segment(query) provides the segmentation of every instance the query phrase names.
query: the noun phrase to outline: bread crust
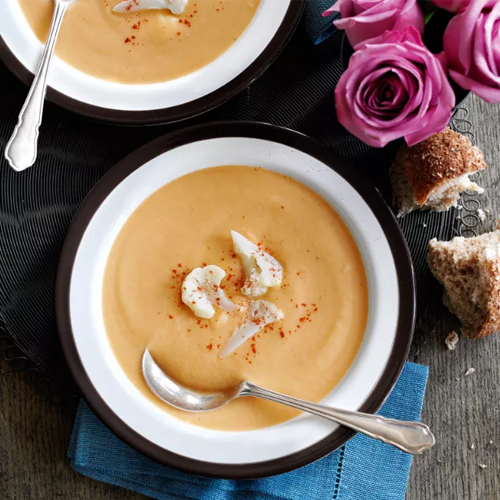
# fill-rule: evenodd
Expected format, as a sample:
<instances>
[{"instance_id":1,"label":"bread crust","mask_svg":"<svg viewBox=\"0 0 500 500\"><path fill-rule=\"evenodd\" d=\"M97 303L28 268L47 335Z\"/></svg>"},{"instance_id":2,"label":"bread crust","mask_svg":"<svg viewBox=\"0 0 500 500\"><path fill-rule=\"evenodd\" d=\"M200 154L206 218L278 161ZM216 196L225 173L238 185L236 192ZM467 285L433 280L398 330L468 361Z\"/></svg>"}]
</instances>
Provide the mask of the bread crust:
<instances>
[{"instance_id":1,"label":"bread crust","mask_svg":"<svg viewBox=\"0 0 500 500\"><path fill-rule=\"evenodd\" d=\"M439 242L434 239L429 242L428 264L434 276L444 286L443 302L448 309L459 318L462 324L462 333L473 339L481 338L496 332L500 330L500 230L473 238L456 237L450 242Z\"/></svg>"},{"instance_id":2,"label":"bread crust","mask_svg":"<svg viewBox=\"0 0 500 500\"><path fill-rule=\"evenodd\" d=\"M433 190L442 186L451 180L465 175L469 175L486 168L483 153L470 142L469 138L448 128L442 132L434 135L422 142L412 147L404 145L400 148L391 167L391 178L395 203L400 213L406 213L416 208L422 208ZM444 210L448 209L449 205L443 207Z\"/></svg>"}]
</instances>

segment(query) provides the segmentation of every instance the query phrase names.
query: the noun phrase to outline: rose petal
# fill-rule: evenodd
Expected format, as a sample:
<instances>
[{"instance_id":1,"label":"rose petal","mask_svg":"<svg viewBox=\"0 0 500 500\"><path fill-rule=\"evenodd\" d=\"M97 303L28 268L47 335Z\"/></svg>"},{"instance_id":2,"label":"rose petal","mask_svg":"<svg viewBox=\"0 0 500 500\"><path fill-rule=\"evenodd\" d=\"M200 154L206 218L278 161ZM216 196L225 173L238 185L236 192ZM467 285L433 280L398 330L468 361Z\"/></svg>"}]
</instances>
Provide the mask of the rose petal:
<instances>
[{"instance_id":1,"label":"rose petal","mask_svg":"<svg viewBox=\"0 0 500 500\"><path fill-rule=\"evenodd\" d=\"M477 23L474 52L474 61L479 68L483 68L484 73L490 77L494 86L500 84L499 74L499 70L495 56L494 49L494 41L500 39L500 3L498 3L487 16L482 14ZM497 57L500 57L500 52L497 52ZM495 35L495 26L497 30Z\"/></svg>"},{"instance_id":2,"label":"rose petal","mask_svg":"<svg viewBox=\"0 0 500 500\"><path fill-rule=\"evenodd\" d=\"M480 15L482 10L488 2L488 0L474 0L466 9L451 20L445 32L444 39L445 51L449 58L451 53L456 56L454 62L460 65L466 75L470 70L474 42L476 21Z\"/></svg>"},{"instance_id":3,"label":"rose petal","mask_svg":"<svg viewBox=\"0 0 500 500\"><path fill-rule=\"evenodd\" d=\"M469 90L473 92L485 101L491 104L500 103L500 88L496 89L468 77L456 71L451 69L450 71L450 75L455 82L464 89Z\"/></svg>"},{"instance_id":4,"label":"rose petal","mask_svg":"<svg viewBox=\"0 0 500 500\"><path fill-rule=\"evenodd\" d=\"M467 7L471 0L433 0L433 3L438 7L455 13Z\"/></svg>"},{"instance_id":5,"label":"rose petal","mask_svg":"<svg viewBox=\"0 0 500 500\"><path fill-rule=\"evenodd\" d=\"M334 25L341 30L345 30L350 44L354 47L363 41L377 36L382 32L389 30L393 27L399 15L399 11L395 10L378 14L380 15L366 16L360 15L358 16L334 21Z\"/></svg>"},{"instance_id":6,"label":"rose petal","mask_svg":"<svg viewBox=\"0 0 500 500\"><path fill-rule=\"evenodd\" d=\"M366 110L358 98L354 101L354 109L358 117L362 115L365 123L373 127L378 127L382 125L386 128L390 126L396 126L401 122L405 120L408 114L412 113L419 105L422 98L422 79L417 68L413 67L406 61L387 61L393 62L395 66L399 64L406 67L406 71L399 70L397 67L390 68L401 80L402 84L411 95L406 106L397 116L391 117L388 116L382 123L379 118ZM363 89L369 81L387 72L388 68L386 66L377 72L368 74L359 85L359 89ZM409 79L412 70L416 73L413 75L414 83ZM356 97L360 97L357 93Z\"/></svg>"},{"instance_id":7,"label":"rose petal","mask_svg":"<svg viewBox=\"0 0 500 500\"><path fill-rule=\"evenodd\" d=\"M333 22L338 29L345 30L349 41L353 47L366 40L379 36L389 30L403 30L410 26L414 27L422 34L424 29L424 18L423 13L416 0L340 0L322 14L326 17L334 12L340 12L342 18Z\"/></svg>"},{"instance_id":8,"label":"rose petal","mask_svg":"<svg viewBox=\"0 0 500 500\"><path fill-rule=\"evenodd\" d=\"M471 0L470 5L453 18L445 32L444 39L445 51L448 57L451 78L466 90L470 90L489 102L500 102L500 3L495 0Z\"/></svg>"}]
</instances>

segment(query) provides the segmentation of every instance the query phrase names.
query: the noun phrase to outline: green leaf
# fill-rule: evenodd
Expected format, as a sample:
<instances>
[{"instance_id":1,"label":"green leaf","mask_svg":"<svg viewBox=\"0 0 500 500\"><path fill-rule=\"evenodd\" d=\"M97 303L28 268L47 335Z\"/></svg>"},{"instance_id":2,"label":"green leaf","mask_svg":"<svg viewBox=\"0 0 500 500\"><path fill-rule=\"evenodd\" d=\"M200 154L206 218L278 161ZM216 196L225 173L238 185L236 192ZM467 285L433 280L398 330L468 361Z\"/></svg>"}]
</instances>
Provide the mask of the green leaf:
<instances>
[{"instance_id":1,"label":"green leaf","mask_svg":"<svg viewBox=\"0 0 500 500\"><path fill-rule=\"evenodd\" d=\"M434 9L433 11L426 13L425 18L425 24L426 26L431 19L435 13L436 12Z\"/></svg>"},{"instance_id":2,"label":"green leaf","mask_svg":"<svg viewBox=\"0 0 500 500\"><path fill-rule=\"evenodd\" d=\"M426 0L420 0L419 3L421 7L424 14L425 24L427 24L430 20L436 11L437 9L433 2L432 1Z\"/></svg>"}]
</instances>

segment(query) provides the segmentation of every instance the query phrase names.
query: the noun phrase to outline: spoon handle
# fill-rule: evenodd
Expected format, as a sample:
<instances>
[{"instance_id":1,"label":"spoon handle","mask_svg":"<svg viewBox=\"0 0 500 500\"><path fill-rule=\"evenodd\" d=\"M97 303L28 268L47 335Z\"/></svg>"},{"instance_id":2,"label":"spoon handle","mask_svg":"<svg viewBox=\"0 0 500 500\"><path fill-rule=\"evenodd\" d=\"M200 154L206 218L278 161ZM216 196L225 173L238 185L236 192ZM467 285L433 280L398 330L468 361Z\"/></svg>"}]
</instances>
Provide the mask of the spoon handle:
<instances>
[{"instance_id":1,"label":"spoon handle","mask_svg":"<svg viewBox=\"0 0 500 500\"><path fill-rule=\"evenodd\" d=\"M42 115L47 83L47 77L55 45L63 18L69 3L55 0L54 12L49 32L38 68L28 95L19 115L18 122L5 150L5 157L9 164L17 171L21 171L33 165L37 155L37 144Z\"/></svg>"},{"instance_id":2,"label":"spoon handle","mask_svg":"<svg viewBox=\"0 0 500 500\"><path fill-rule=\"evenodd\" d=\"M435 439L428 426L419 422L400 421L379 416L352 411L337 409L305 401L262 388L246 381L240 395L257 397L286 405L330 420L396 447L403 451L414 455L418 455L435 444Z\"/></svg>"}]
</instances>

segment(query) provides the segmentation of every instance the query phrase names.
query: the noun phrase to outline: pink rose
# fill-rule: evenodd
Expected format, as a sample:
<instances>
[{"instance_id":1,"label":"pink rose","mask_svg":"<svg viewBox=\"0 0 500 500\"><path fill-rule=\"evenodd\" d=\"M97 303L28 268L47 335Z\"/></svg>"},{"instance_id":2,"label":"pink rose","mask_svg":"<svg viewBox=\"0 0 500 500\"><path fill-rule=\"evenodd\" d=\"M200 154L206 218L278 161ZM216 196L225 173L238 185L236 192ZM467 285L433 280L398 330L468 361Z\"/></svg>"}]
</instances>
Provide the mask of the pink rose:
<instances>
[{"instance_id":1,"label":"pink rose","mask_svg":"<svg viewBox=\"0 0 500 500\"><path fill-rule=\"evenodd\" d=\"M435 5L440 8L452 12L458 12L463 9L467 7L472 0L432 0Z\"/></svg>"},{"instance_id":2,"label":"pink rose","mask_svg":"<svg viewBox=\"0 0 500 500\"><path fill-rule=\"evenodd\" d=\"M402 32L387 32L379 37L360 44L351 58L349 66L340 79L335 91L335 99L338 119L345 128L369 145L376 147L383 147L391 141L403 137L410 146L422 141L434 134L443 131L449 123L455 103L455 97L446 73L445 54L434 55L425 47L417 30L411 27Z\"/></svg>"},{"instance_id":3,"label":"pink rose","mask_svg":"<svg viewBox=\"0 0 500 500\"><path fill-rule=\"evenodd\" d=\"M444 34L444 50L448 58L449 72L452 79L463 88L471 91L490 103L500 103L500 2L496 0L471 0L468 7L452 18Z\"/></svg>"},{"instance_id":4,"label":"pink rose","mask_svg":"<svg viewBox=\"0 0 500 500\"><path fill-rule=\"evenodd\" d=\"M382 35L386 30L394 30L403 31L406 27L413 26L423 35L424 29L424 16L416 0L339 0L322 15L327 16L335 12L340 12L342 19L333 22L337 28L345 31L352 47L363 41Z\"/></svg>"}]
</instances>

